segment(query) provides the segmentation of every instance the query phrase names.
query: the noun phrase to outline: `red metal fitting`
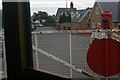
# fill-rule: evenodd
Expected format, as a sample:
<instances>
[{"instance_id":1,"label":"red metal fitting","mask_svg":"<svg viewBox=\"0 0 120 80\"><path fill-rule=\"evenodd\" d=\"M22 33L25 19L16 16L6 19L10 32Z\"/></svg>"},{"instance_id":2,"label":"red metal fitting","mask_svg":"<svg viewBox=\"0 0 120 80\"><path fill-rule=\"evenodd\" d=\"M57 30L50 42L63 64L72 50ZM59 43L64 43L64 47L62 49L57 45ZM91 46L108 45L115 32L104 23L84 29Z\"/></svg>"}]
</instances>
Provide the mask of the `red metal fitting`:
<instances>
[{"instance_id":1,"label":"red metal fitting","mask_svg":"<svg viewBox=\"0 0 120 80\"><path fill-rule=\"evenodd\" d=\"M102 21L101 25L103 29L111 29L112 23L112 13L111 12L107 10L108 11L104 11L101 15L102 17Z\"/></svg>"}]
</instances>

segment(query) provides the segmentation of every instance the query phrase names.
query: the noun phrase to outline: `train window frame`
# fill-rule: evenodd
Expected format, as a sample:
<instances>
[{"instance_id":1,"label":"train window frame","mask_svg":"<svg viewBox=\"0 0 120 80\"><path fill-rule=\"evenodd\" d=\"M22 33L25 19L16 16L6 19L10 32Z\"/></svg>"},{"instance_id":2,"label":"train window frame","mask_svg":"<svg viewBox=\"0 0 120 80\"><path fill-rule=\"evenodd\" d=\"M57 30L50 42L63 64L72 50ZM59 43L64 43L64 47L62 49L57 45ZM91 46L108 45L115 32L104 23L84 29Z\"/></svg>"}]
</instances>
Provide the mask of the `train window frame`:
<instances>
[{"instance_id":1,"label":"train window frame","mask_svg":"<svg viewBox=\"0 0 120 80\"><path fill-rule=\"evenodd\" d=\"M32 53L32 49L31 32L30 15L30 5L29 1L27 2L3 2L2 0L2 2L3 10L2 8L3 14L3 24L5 32L5 44L6 54L7 68L7 72L8 80L22 80L27 79L25 80L34 79L42 79L46 80L50 79L61 80L69 80L71 79L55 75L42 71L33 69Z\"/></svg>"}]
</instances>

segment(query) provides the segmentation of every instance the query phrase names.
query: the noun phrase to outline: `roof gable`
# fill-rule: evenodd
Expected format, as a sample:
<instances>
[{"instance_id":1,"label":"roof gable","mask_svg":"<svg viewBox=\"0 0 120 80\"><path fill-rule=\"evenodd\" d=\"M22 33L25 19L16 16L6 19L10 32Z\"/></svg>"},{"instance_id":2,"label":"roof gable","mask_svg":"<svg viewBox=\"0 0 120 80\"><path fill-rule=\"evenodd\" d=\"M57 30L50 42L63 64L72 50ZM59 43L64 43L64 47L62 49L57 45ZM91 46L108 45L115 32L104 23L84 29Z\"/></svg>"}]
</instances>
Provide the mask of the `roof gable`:
<instances>
[{"instance_id":1,"label":"roof gable","mask_svg":"<svg viewBox=\"0 0 120 80\"><path fill-rule=\"evenodd\" d=\"M56 16L57 16L61 15L62 11L63 13L66 12L70 12L73 11L74 12L78 9L74 8L58 8Z\"/></svg>"},{"instance_id":2,"label":"roof gable","mask_svg":"<svg viewBox=\"0 0 120 80\"><path fill-rule=\"evenodd\" d=\"M95 2L91 11L90 15L88 19L92 19L91 18L93 15L96 8L96 7L100 7L99 8L101 14L103 12L101 8L98 3L99 2Z\"/></svg>"},{"instance_id":3,"label":"roof gable","mask_svg":"<svg viewBox=\"0 0 120 80\"><path fill-rule=\"evenodd\" d=\"M79 22L81 22L83 20L87 21L89 18L91 12L90 8L88 11L87 9L82 17L81 17Z\"/></svg>"},{"instance_id":4,"label":"roof gable","mask_svg":"<svg viewBox=\"0 0 120 80\"><path fill-rule=\"evenodd\" d=\"M80 20L86 12L86 10L78 10L77 12L78 12L78 15L77 14L71 19L72 22L79 22ZM78 15L79 15L79 16ZM77 16L77 17L76 16Z\"/></svg>"},{"instance_id":5,"label":"roof gable","mask_svg":"<svg viewBox=\"0 0 120 80\"><path fill-rule=\"evenodd\" d=\"M74 16L71 20L71 22L78 22L82 21L82 19L88 15L89 15L88 12L92 10L90 9L85 9L83 10L77 10L78 14L79 15ZM76 16L77 16L77 17L76 18ZM88 17L87 18L88 20Z\"/></svg>"}]
</instances>

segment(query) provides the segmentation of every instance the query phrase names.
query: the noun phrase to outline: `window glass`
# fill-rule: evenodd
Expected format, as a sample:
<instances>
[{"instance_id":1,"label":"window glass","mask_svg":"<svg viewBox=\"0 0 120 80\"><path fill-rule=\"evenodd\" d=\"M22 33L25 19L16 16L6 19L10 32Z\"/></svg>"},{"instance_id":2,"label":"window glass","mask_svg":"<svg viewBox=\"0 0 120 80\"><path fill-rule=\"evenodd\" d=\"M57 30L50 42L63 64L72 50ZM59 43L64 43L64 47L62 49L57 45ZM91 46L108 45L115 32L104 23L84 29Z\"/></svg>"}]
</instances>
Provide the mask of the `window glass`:
<instances>
[{"instance_id":1,"label":"window glass","mask_svg":"<svg viewBox=\"0 0 120 80\"><path fill-rule=\"evenodd\" d=\"M66 0L62 1L50 0L52 1L46 0L30 0L31 6L31 16L32 32L32 36L33 54L33 58L34 68L40 70L46 71L53 74L57 74L57 75L66 77L71 78L90 78L90 76L100 78L105 78L105 71L106 65L101 62L103 68L101 70L98 68L97 72L93 70L96 70L96 68L91 68L91 64L95 62L94 61L93 59L89 61L88 62L88 58L92 56L97 57L93 55L89 55L89 49L91 46L91 40L92 29L95 29L96 25L96 23L90 22L92 27L88 26L88 22L89 16L84 16L86 9L87 11L87 7L91 7L90 10L91 10L89 14L88 12L88 15L92 13L92 8L95 2L95 1L92 0L88 1L84 2L86 1L73 0L73 5L77 5L73 8L65 7L72 1L67 1L66 3ZM78 21L83 17L86 18L84 22L84 25ZM68 13L72 16L67 17L67 21L70 20L68 21L70 22L66 22L66 18L65 14ZM99 8L96 8L96 14L100 14ZM114 78L117 78L119 76L117 75L114 76ZM74 14L75 16L77 12L77 17L74 17ZM103 53L104 60L106 58ZM79 6L81 6L81 8L76 8ZM96 73L100 71L98 70L102 71L100 73ZM91 3L91 5L87 5L90 3ZM94 54L94 49L92 49L93 51ZM60 14L63 13L63 15ZM77 4L80 3L82 4ZM83 8L84 5L84 10ZM97 47L100 48L102 47ZM103 52L105 51L104 49ZM89 62L92 61L94 62Z\"/></svg>"},{"instance_id":2,"label":"window glass","mask_svg":"<svg viewBox=\"0 0 120 80\"><path fill-rule=\"evenodd\" d=\"M83 11L81 9L77 9L77 7L72 8L72 9L67 7L66 9L65 5L66 7L66 1L59 1L51 0L53 1L45 0L46 1L39 0L37 3L37 0L36 1L30 0L31 8L32 35L33 54L33 59L34 67L35 69L39 69L50 72L50 73L57 74L57 75L72 78L88 78L90 77L83 74L79 71L77 71L77 67L81 70L87 71L90 73L92 73L90 69L89 70L87 65L86 58L86 57L89 45L90 38L90 34L87 34L85 33L81 35L79 35L79 33L74 32L76 33L68 32L72 29L70 23L66 23L66 19L66 15L62 15L59 13L63 13L65 14L67 13L73 16L77 14L77 17L75 18L79 23L79 19L77 19L79 15L78 16L78 12L79 10ZM57 19L61 16L61 19L59 19L62 23L57 22ZM74 17L69 17L67 20L68 22L68 19L72 19ZM77 1L75 1L74 5L76 4L77 6ZM70 2L67 2L67 4L69 3L70 5ZM93 6L93 4L89 5L92 6ZM60 27L64 26L63 27L63 28ZM77 24L72 24L75 25ZM63 31L61 30L64 29ZM69 29L69 31L67 30ZM85 8L86 10L86 7Z\"/></svg>"},{"instance_id":3,"label":"window glass","mask_svg":"<svg viewBox=\"0 0 120 80\"><path fill-rule=\"evenodd\" d=\"M100 9L98 8L96 8L96 14L100 14Z\"/></svg>"}]
</instances>

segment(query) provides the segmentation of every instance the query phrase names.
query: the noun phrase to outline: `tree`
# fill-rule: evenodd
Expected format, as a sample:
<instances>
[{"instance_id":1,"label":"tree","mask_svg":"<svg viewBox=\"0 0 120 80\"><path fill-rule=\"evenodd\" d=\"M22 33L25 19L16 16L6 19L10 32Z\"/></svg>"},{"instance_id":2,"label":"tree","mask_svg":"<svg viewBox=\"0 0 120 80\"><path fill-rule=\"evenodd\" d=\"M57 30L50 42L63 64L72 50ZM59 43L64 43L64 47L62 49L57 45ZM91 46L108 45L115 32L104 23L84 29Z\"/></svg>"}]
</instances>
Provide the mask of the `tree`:
<instances>
[{"instance_id":1,"label":"tree","mask_svg":"<svg viewBox=\"0 0 120 80\"><path fill-rule=\"evenodd\" d=\"M68 13L65 14L64 12L60 17L59 19L59 23L71 22L71 15Z\"/></svg>"},{"instance_id":2,"label":"tree","mask_svg":"<svg viewBox=\"0 0 120 80\"><path fill-rule=\"evenodd\" d=\"M47 21L46 19L46 23L55 23L55 20L51 17L53 16L48 16Z\"/></svg>"},{"instance_id":3,"label":"tree","mask_svg":"<svg viewBox=\"0 0 120 80\"><path fill-rule=\"evenodd\" d=\"M66 22L66 18L64 12L59 18L59 23L62 23Z\"/></svg>"},{"instance_id":4,"label":"tree","mask_svg":"<svg viewBox=\"0 0 120 80\"><path fill-rule=\"evenodd\" d=\"M41 24L43 24L45 26L52 26L56 24L56 22L54 18L54 14L53 16L48 15L48 13L40 11L37 12L39 13L34 13L31 18L32 22L36 22L34 21L39 20ZM45 20L45 22L42 21Z\"/></svg>"},{"instance_id":5,"label":"tree","mask_svg":"<svg viewBox=\"0 0 120 80\"><path fill-rule=\"evenodd\" d=\"M32 17L31 18L31 19L34 23L37 19L38 21L38 14L37 13L33 13Z\"/></svg>"},{"instance_id":6,"label":"tree","mask_svg":"<svg viewBox=\"0 0 120 80\"><path fill-rule=\"evenodd\" d=\"M40 20L39 21L43 19L47 19L48 18L48 14L46 12L38 11L38 13L33 13L32 17L31 18L31 19L34 23L36 20Z\"/></svg>"},{"instance_id":7,"label":"tree","mask_svg":"<svg viewBox=\"0 0 120 80\"><path fill-rule=\"evenodd\" d=\"M68 13L66 17L66 22L71 22L71 15Z\"/></svg>"},{"instance_id":8,"label":"tree","mask_svg":"<svg viewBox=\"0 0 120 80\"><path fill-rule=\"evenodd\" d=\"M48 14L46 12L38 11L39 18L42 19L47 19L48 18Z\"/></svg>"}]
</instances>

